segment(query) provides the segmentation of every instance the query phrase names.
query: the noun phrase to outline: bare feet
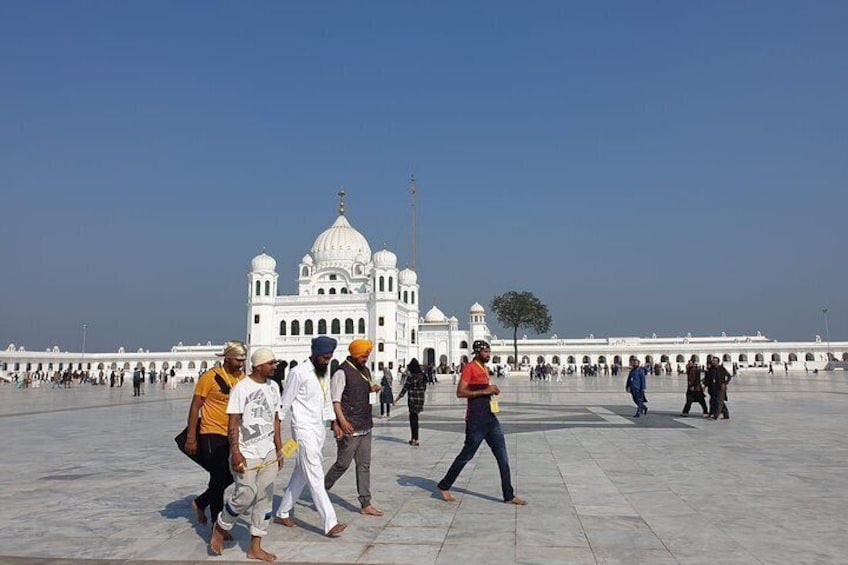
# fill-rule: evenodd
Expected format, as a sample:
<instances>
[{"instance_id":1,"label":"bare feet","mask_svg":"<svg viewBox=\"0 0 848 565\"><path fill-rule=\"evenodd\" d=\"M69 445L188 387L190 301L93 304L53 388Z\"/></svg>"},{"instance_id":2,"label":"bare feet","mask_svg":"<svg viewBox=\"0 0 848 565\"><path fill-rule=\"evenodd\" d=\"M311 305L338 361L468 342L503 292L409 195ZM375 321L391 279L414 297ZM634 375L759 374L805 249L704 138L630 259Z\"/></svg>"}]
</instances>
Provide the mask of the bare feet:
<instances>
[{"instance_id":1,"label":"bare feet","mask_svg":"<svg viewBox=\"0 0 848 565\"><path fill-rule=\"evenodd\" d=\"M439 491L443 500L449 502L455 502L455 498L452 496L448 490L445 490L439 489Z\"/></svg>"},{"instance_id":2,"label":"bare feet","mask_svg":"<svg viewBox=\"0 0 848 565\"><path fill-rule=\"evenodd\" d=\"M267 562L276 562L277 556L264 550L261 546L261 538L257 536L252 536L251 545L246 554L248 558L260 560Z\"/></svg>"},{"instance_id":3,"label":"bare feet","mask_svg":"<svg viewBox=\"0 0 848 565\"><path fill-rule=\"evenodd\" d=\"M327 533L327 537L335 538L340 537L342 533L346 528L347 524L342 523L338 523Z\"/></svg>"},{"instance_id":4,"label":"bare feet","mask_svg":"<svg viewBox=\"0 0 848 565\"><path fill-rule=\"evenodd\" d=\"M296 523L289 517L284 518L276 517L274 519L274 523L282 525L289 528L293 528L297 527Z\"/></svg>"},{"instance_id":5,"label":"bare feet","mask_svg":"<svg viewBox=\"0 0 848 565\"><path fill-rule=\"evenodd\" d=\"M224 540L223 531L218 527L217 523L213 523L212 533L209 544L209 548L212 553L216 555L221 555L222 553Z\"/></svg>"},{"instance_id":6,"label":"bare feet","mask_svg":"<svg viewBox=\"0 0 848 565\"><path fill-rule=\"evenodd\" d=\"M208 522L207 518L205 514L205 510L201 509L197 504L196 500L193 500L191 504L192 507L196 513L196 519L199 524L204 525Z\"/></svg>"},{"instance_id":7,"label":"bare feet","mask_svg":"<svg viewBox=\"0 0 848 565\"><path fill-rule=\"evenodd\" d=\"M516 496L512 499L508 501L506 501L506 504L511 504L520 506L527 505L526 501Z\"/></svg>"},{"instance_id":8,"label":"bare feet","mask_svg":"<svg viewBox=\"0 0 848 565\"><path fill-rule=\"evenodd\" d=\"M372 505L369 505L361 509L361 514L379 517L384 515L384 513Z\"/></svg>"}]
</instances>

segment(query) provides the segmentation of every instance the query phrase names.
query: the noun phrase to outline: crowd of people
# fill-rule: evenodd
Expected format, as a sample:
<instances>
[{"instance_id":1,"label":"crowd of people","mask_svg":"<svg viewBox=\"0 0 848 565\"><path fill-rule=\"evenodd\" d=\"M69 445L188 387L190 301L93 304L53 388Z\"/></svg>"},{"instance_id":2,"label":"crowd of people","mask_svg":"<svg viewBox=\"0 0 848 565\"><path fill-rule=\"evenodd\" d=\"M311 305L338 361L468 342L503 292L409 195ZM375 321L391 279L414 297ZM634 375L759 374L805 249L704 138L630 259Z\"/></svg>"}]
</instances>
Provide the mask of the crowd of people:
<instances>
[{"instance_id":1,"label":"crowd of people","mask_svg":"<svg viewBox=\"0 0 848 565\"><path fill-rule=\"evenodd\" d=\"M354 464L360 514L376 518L384 514L373 502L370 477L372 453L373 406L380 402L387 417L390 406L407 396L412 447L420 445L418 417L423 409L428 377L416 359L411 360L401 375L401 389L395 398L391 393L393 379L390 371L384 371L379 385L367 366L373 346L370 340L356 339L349 345L347 358L335 367L333 361L337 340L324 335L312 339L310 359L290 369L283 388L274 378L278 363L271 349L260 348L251 353L251 374L243 373L248 351L242 342L228 342L220 355L224 362L199 376L189 410L184 450L210 474L206 490L191 502L199 524L212 523L208 549L220 556L240 515L248 522L251 540L246 557L275 562L276 556L262 548L262 539L268 534L271 521L287 528L298 527L293 515L298 500L307 486L327 537L338 538L348 526L339 521L328 493ZM489 368L490 346L484 340L473 343L474 359L463 367L455 395L467 400L465 444L437 487L443 501L454 502L450 490L467 463L471 461L483 440L488 444L498 463L504 503L523 505L527 503L514 493L503 432L497 417L499 388L491 382ZM294 458L294 467L279 506L273 510L274 481L286 458ZM337 454L334 464L324 473L322 451L328 432L336 442ZM291 436L296 445L295 454L287 454L281 435L281 424L290 417ZM226 488L235 482L234 487L225 501Z\"/></svg>"}]
</instances>

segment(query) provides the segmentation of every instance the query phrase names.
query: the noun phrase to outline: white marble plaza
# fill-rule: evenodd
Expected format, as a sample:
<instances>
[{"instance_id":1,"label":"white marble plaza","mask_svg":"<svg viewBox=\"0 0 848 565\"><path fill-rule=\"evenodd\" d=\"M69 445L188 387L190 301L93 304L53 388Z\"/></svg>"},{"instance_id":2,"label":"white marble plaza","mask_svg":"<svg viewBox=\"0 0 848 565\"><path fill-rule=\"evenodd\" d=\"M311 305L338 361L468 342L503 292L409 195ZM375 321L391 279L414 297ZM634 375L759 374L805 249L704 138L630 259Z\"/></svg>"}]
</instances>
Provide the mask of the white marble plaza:
<instances>
[{"instance_id":1,"label":"white marble plaza","mask_svg":"<svg viewBox=\"0 0 848 565\"><path fill-rule=\"evenodd\" d=\"M848 376L844 372L779 374L744 375L731 383L729 421L677 418L684 400L680 377L652 377L648 390L650 413L637 421L620 377L568 377L564 383L530 382L523 374L503 381L502 412L516 491L530 503L521 509L500 503L496 464L484 446L454 488L459 503L444 503L433 494L434 486L461 448L463 407L446 381L430 388L422 417L421 448L409 447L405 406L398 405L388 421L376 420L372 474L373 502L387 513L381 519L359 516L352 467L330 494L341 519L351 525L340 539L327 539L319 533L317 515L305 499L296 509L297 530L274 526L265 544L284 563L485 564L540 563L821 564L844 563L848 548L844 532L848 523L848 424ZM1 563L78 564L244 562L248 533L240 525L221 558L207 555L207 529L194 525L189 502L203 487L205 475L175 449L172 438L184 425L191 387L165 390L149 385L145 397L133 399L131 388L85 387L67 390L19 389L0 384L0 418L4 458L0 459ZM278 480L278 498L293 467L287 463ZM325 467L333 461L335 445L328 442Z\"/></svg>"}]
</instances>

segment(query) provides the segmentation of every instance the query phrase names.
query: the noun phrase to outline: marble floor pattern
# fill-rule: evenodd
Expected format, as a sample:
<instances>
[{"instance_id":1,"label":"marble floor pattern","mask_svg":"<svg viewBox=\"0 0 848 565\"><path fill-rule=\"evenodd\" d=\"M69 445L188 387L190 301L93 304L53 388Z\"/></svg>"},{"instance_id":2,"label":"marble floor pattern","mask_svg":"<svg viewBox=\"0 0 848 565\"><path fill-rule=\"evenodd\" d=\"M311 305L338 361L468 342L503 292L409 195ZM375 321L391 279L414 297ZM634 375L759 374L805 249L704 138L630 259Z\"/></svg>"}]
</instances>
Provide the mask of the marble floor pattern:
<instances>
[{"instance_id":1,"label":"marble floor pattern","mask_svg":"<svg viewBox=\"0 0 848 565\"><path fill-rule=\"evenodd\" d=\"M485 444L461 475L453 491L458 503L444 503L433 490L463 444L463 407L448 379L429 388L422 420L421 447L410 447L405 400L385 419L375 418L372 471L373 502L386 512L383 518L359 516L353 466L330 493L340 519L350 526L340 539L324 538L307 490L294 515L300 528L273 527L264 545L284 563L385 564L686 564L828 564L848 562L848 381L846 372L783 375L743 374L731 384L729 421L706 421L698 417L680 418L685 377L651 377L648 416L636 420L622 377L569 377L562 383L531 382L523 375L501 379L501 412L516 492L530 503L521 508L502 504L496 463ZM153 563L244 562L249 535L241 525L221 558L207 554L208 528L195 525L189 501L204 487L206 474L177 451L172 438L183 428L192 390L189 384L170 391L148 384L144 398L132 398L132 389L84 386L68 390L20 389L0 384L0 420L3 454L0 460L0 564L100 565ZM277 480L277 502L294 466L288 461ZM329 440L325 450L325 469L334 461L335 443Z\"/></svg>"}]
</instances>

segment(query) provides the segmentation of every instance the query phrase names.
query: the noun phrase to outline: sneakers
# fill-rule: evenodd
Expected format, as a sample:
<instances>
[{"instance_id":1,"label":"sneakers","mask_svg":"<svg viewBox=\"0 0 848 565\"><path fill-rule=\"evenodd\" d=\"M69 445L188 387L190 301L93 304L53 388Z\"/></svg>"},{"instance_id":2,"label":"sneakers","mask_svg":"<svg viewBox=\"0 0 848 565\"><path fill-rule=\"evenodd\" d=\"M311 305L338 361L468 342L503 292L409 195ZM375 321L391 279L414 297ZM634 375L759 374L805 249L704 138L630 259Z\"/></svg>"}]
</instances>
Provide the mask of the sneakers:
<instances>
[{"instance_id":1,"label":"sneakers","mask_svg":"<svg viewBox=\"0 0 848 565\"><path fill-rule=\"evenodd\" d=\"M688 418L689 416L689 414L687 413L681 413L680 416L682 418Z\"/></svg>"}]
</instances>

